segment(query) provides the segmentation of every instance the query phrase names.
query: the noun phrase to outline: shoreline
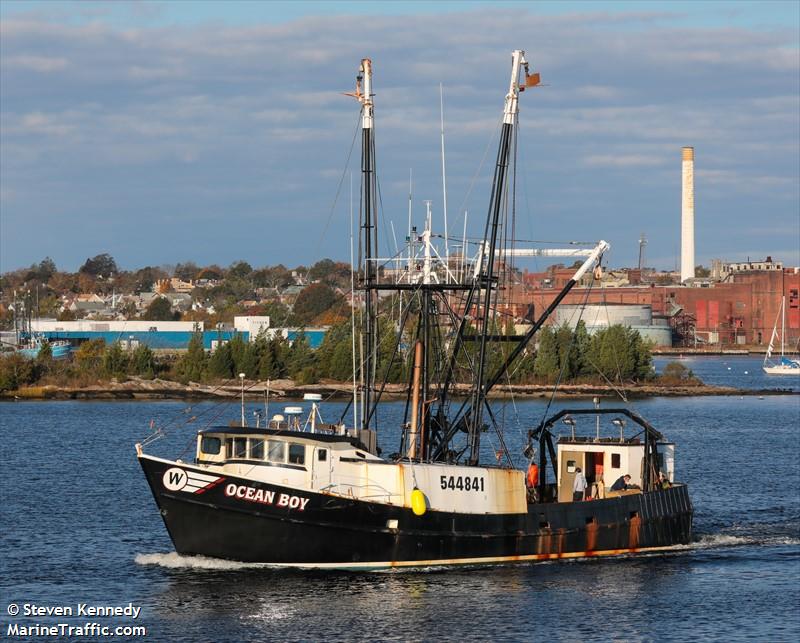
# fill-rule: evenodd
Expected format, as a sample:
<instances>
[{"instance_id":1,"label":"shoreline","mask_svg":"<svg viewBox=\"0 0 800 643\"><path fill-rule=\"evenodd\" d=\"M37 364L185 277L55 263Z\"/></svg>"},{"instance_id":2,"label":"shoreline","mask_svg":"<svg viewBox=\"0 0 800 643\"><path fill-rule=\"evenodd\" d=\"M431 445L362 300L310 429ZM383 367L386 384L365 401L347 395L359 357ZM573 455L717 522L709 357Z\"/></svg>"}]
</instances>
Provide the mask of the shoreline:
<instances>
[{"instance_id":1,"label":"shoreline","mask_svg":"<svg viewBox=\"0 0 800 643\"><path fill-rule=\"evenodd\" d=\"M46 385L29 387L0 393L0 400L10 401L31 400L178 400L191 399L220 400L224 399L239 400L241 395L241 382L229 381L214 385L195 383L183 384L169 380L132 378L123 382L115 381L80 387ZM623 390L628 398L667 397L800 395L800 392L788 389L740 389L732 387L705 385L688 385L626 384ZM351 384L331 381L308 385L300 385L291 380L276 380L269 385L269 398L291 401L302 400L305 393L321 394L325 400L348 400L353 394ZM619 397L616 389L607 385L581 384L560 385L556 399L587 398L596 396L607 398ZM528 399L549 398L553 393L552 385L521 384L499 387L490 397L494 399L517 397ZM251 402L265 399L267 392L267 382L245 381L244 399ZM405 399L407 387L403 384L387 384L382 396L386 401ZM456 396L463 397L469 393L469 385L456 385Z\"/></svg>"}]
</instances>

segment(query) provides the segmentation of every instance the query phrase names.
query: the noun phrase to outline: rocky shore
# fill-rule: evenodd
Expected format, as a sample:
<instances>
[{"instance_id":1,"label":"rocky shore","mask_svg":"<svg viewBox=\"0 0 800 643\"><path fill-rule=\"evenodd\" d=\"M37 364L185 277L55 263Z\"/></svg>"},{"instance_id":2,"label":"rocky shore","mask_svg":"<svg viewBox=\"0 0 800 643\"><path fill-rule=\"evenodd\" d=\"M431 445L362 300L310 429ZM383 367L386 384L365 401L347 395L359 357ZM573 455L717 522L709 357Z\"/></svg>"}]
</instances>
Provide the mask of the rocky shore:
<instances>
[{"instance_id":1,"label":"rocky shore","mask_svg":"<svg viewBox=\"0 0 800 643\"><path fill-rule=\"evenodd\" d=\"M241 395L241 382L232 380L214 385L191 382L187 384L161 379L148 380L132 377L124 381L116 380L78 387L46 385L28 387L0 393L0 400L66 400L70 399L91 400L114 399L146 400L159 399L238 399ZM673 397L734 395L739 396L790 395L799 393L786 389L742 389L701 384L689 385L666 385L655 383L625 384L624 391L627 397L649 397L664 396ZM291 380L276 380L269 383L269 397L288 400L301 400L306 393L320 393L324 399L346 399L352 395L352 384L325 380L313 385L300 385ZM619 397L616 389L607 385L583 384L566 384L559 387L556 398ZM511 397L546 398L552 395L552 385L526 385L497 386L493 394L495 398ZM267 382L244 381L245 399L249 401L262 400L267 394ZM387 384L383 396L387 400L405 398L406 390L405 384ZM459 385L456 393L466 395L470 389L467 385Z\"/></svg>"}]
</instances>

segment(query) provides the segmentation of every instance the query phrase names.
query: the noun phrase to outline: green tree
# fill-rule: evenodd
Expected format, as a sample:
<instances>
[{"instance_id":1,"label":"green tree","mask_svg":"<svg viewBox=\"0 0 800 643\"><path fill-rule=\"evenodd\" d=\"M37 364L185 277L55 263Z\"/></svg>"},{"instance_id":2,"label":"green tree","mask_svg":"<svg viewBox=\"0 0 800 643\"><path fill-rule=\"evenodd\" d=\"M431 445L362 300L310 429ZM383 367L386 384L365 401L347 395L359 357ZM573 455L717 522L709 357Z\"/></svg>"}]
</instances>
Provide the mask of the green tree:
<instances>
[{"instance_id":1,"label":"green tree","mask_svg":"<svg viewBox=\"0 0 800 643\"><path fill-rule=\"evenodd\" d=\"M326 258L317 262L308 269L308 278L314 281L321 280L319 281L325 280L326 281L337 272L337 263L328 258Z\"/></svg>"},{"instance_id":2,"label":"green tree","mask_svg":"<svg viewBox=\"0 0 800 643\"><path fill-rule=\"evenodd\" d=\"M48 256L38 264L33 264L25 276L25 281L37 281L44 284L57 272L56 266L52 259Z\"/></svg>"},{"instance_id":3,"label":"green tree","mask_svg":"<svg viewBox=\"0 0 800 643\"><path fill-rule=\"evenodd\" d=\"M180 380L185 383L192 382L200 382L205 379L208 365L208 359L204 349L203 336L201 332L194 332L189 342L186 352L179 361L176 367L176 371Z\"/></svg>"},{"instance_id":4,"label":"green tree","mask_svg":"<svg viewBox=\"0 0 800 643\"><path fill-rule=\"evenodd\" d=\"M264 349L260 352L258 366L258 378L262 380L272 379L278 377L273 349L271 342L265 342Z\"/></svg>"},{"instance_id":5,"label":"green tree","mask_svg":"<svg viewBox=\"0 0 800 643\"><path fill-rule=\"evenodd\" d=\"M52 348L49 342L44 341L41 345L39 350L36 356L36 361L46 367L51 363L53 359Z\"/></svg>"},{"instance_id":6,"label":"green tree","mask_svg":"<svg viewBox=\"0 0 800 643\"><path fill-rule=\"evenodd\" d=\"M629 328L619 325L615 325L597 331L590 340L587 355L587 361L596 372L600 373L610 380L615 381L628 379L643 380L652 376L652 355L650 345L642 340L638 332Z\"/></svg>"},{"instance_id":7,"label":"green tree","mask_svg":"<svg viewBox=\"0 0 800 643\"><path fill-rule=\"evenodd\" d=\"M247 344L240 333L235 333L228 343L229 348L233 362L234 375L238 375L238 373L243 372L244 357L247 350Z\"/></svg>"},{"instance_id":8,"label":"green tree","mask_svg":"<svg viewBox=\"0 0 800 643\"><path fill-rule=\"evenodd\" d=\"M232 263L228 270L228 277L232 277L241 279L245 279L250 276L253 270L250 264L242 260Z\"/></svg>"},{"instance_id":9,"label":"green tree","mask_svg":"<svg viewBox=\"0 0 800 643\"><path fill-rule=\"evenodd\" d=\"M674 361L666 364L659 379L661 384L672 385L698 385L702 383L697 379L693 372L682 364Z\"/></svg>"},{"instance_id":10,"label":"green tree","mask_svg":"<svg viewBox=\"0 0 800 643\"><path fill-rule=\"evenodd\" d=\"M235 366L229 343L225 343L217 346L209 360L208 367L208 373L211 378L216 379L229 379L234 377L234 372Z\"/></svg>"},{"instance_id":11,"label":"green tree","mask_svg":"<svg viewBox=\"0 0 800 643\"><path fill-rule=\"evenodd\" d=\"M33 383L36 379L36 369L34 363L18 353L14 353L5 357L0 357L0 390L16 390L21 386Z\"/></svg>"},{"instance_id":12,"label":"green tree","mask_svg":"<svg viewBox=\"0 0 800 643\"><path fill-rule=\"evenodd\" d=\"M257 347L252 343L247 343L246 346L239 369L239 372L245 372L247 379L257 379L259 375L259 366L260 356Z\"/></svg>"},{"instance_id":13,"label":"green tree","mask_svg":"<svg viewBox=\"0 0 800 643\"><path fill-rule=\"evenodd\" d=\"M200 270L198 266L193 262L178 263L175 267L173 274L176 277L184 281L190 281L195 279Z\"/></svg>"},{"instance_id":14,"label":"green tree","mask_svg":"<svg viewBox=\"0 0 800 643\"><path fill-rule=\"evenodd\" d=\"M145 344L139 344L132 353L130 361L130 367L132 372L139 376L147 379L151 379L155 376L156 370L156 364L154 355L151 349Z\"/></svg>"},{"instance_id":15,"label":"green tree","mask_svg":"<svg viewBox=\"0 0 800 643\"><path fill-rule=\"evenodd\" d=\"M127 352L122 347L120 342L115 342L105 349L103 356L103 371L107 376L116 377L124 376L127 372L129 364L129 360Z\"/></svg>"},{"instance_id":16,"label":"green tree","mask_svg":"<svg viewBox=\"0 0 800 643\"><path fill-rule=\"evenodd\" d=\"M304 332L300 331L292 342L287 357L286 364L290 377L296 380L300 373L306 369L315 365L315 361L314 356Z\"/></svg>"},{"instance_id":17,"label":"green tree","mask_svg":"<svg viewBox=\"0 0 800 643\"><path fill-rule=\"evenodd\" d=\"M538 348L535 359L534 366L534 372L536 376L550 380L556 378L559 371L559 358L558 345L556 339L556 334L552 327L546 326L538 330Z\"/></svg>"},{"instance_id":18,"label":"green tree","mask_svg":"<svg viewBox=\"0 0 800 643\"><path fill-rule=\"evenodd\" d=\"M294 306L294 314L302 324L306 324L310 323L319 315L335 306L342 305L345 301L337 294L335 290L325 283L316 283L308 286L301 291L297 297Z\"/></svg>"},{"instance_id":19,"label":"green tree","mask_svg":"<svg viewBox=\"0 0 800 643\"><path fill-rule=\"evenodd\" d=\"M161 321L172 321L176 319L175 313L173 313L171 303L166 297L156 296L150 303L142 315L142 319L146 320Z\"/></svg>"},{"instance_id":20,"label":"green tree","mask_svg":"<svg viewBox=\"0 0 800 643\"><path fill-rule=\"evenodd\" d=\"M86 260L79 270L80 273L91 275L93 277L103 277L105 280L113 274L119 272L115 261L111 255L107 253L103 253Z\"/></svg>"},{"instance_id":21,"label":"green tree","mask_svg":"<svg viewBox=\"0 0 800 643\"><path fill-rule=\"evenodd\" d=\"M103 365L103 360L106 344L104 339L99 338L83 342L74 353L74 359L77 367L80 371L91 374L100 372Z\"/></svg>"}]
</instances>

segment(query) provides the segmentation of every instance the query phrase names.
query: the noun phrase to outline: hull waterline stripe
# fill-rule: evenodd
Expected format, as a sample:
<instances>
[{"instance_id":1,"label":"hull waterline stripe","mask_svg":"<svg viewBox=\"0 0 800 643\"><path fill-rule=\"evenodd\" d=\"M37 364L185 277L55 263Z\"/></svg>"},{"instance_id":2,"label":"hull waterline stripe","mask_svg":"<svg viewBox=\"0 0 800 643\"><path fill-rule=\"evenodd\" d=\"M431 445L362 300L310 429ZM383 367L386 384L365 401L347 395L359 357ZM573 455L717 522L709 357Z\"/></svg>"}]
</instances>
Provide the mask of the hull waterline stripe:
<instances>
[{"instance_id":1,"label":"hull waterline stripe","mask_svg":"<svg viewBox=\"0 0 800 643\"><path fill-rule=\"evenodd\" d=\"M591 551L520 555L450 559L438 559L411 561L318 563L257 563L268 567L281 568L314 569L360 570L368 571L373 570L446 566L500 564L572 559L588 559L601 556L615 556L629 554L678 551L686 546L682 544L665 546Z\"/></svg>"}]
</instances>

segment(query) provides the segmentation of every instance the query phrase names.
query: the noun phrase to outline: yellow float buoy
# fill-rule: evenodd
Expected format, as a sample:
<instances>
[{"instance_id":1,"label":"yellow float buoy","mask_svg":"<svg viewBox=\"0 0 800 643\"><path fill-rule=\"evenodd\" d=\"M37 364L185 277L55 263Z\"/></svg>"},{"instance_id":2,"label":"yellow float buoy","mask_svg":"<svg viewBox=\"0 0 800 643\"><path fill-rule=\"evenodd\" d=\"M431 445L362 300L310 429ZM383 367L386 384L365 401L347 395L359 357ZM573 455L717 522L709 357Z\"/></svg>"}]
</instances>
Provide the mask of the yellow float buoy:
<instances>
[{"instance_id":1,"label":"yellow float buoy","mask_svg":"<svg viewBox=\"0 0 800 643\"><path fill-rule=\"evenodd\" d=\"M427 501L424 493L415 487L411 494L411 505L413 513L418 516L421 516L425 514L427 510Z\"/></svg>"}]
</instances>

